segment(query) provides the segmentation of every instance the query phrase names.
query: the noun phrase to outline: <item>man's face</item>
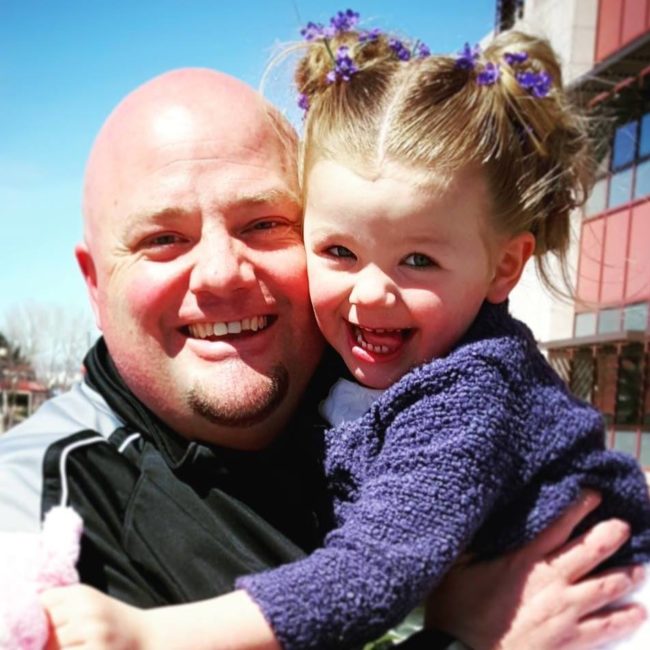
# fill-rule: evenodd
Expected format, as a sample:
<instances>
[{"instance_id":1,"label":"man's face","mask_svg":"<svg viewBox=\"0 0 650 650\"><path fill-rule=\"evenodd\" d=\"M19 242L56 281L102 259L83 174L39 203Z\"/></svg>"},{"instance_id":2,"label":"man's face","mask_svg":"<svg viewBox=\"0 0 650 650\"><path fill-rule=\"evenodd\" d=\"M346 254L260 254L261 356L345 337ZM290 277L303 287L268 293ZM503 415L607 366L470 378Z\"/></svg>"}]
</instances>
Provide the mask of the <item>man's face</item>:
<instances>
[{"instance_id":1,"label":"man's face","mask_svg":"<svg viewBox=\"0 0 650 650\"><path fill-rule=\"evenodd\" d=\"M142 150L120 159L111 200L102 200L101 217L90 249L96 272L95 307L99 323L116 366L133 392L165 421L187 437L239 448L257 448L269 442L294 409L319 357L322 344L313 321L308 296L304 253L300 232L301 213L296 196L295 180L286 170L283 148L269 125L218 125L179 108L162 111L143 140ZM83 269L83 249L77 252Z\"/></svg>"}]
</instances>

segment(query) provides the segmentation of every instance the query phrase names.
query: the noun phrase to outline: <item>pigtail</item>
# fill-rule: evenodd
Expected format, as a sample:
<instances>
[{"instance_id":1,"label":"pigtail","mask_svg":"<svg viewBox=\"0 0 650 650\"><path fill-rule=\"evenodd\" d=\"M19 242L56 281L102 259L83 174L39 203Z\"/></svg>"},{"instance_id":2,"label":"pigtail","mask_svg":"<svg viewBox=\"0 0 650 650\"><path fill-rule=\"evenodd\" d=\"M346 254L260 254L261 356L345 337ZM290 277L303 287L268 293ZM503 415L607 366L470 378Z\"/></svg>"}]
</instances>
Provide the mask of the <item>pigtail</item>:
<instances>
[{"instance_id":1,"label":"pigtail","mask_svg":"<svg viewBox=\"0 0 650 650\"><path fill-rule=\"evenodd\" d=\"M568 288L566 262L571 236L570 219L571 211L584 203L592 185L595 167L585 119L571 104L563 88L560 63L547 41L518 32L504 32L485 50L485 58L500 62L501 75L498 86L494 88L496 100L503 105L493 113L502 114L511 131L506 148L519 155L511 155L514 163L520 166L520 171L512 177L519 196L521 215L511 215L511 228L530 230L536 237L535 259L540 277L550 290L561 294ZM559 260L564 287L556 287L552 281L546 253L551 253ZM513 197L507 192L511 206Z\"/></svg>"}]
</instances>

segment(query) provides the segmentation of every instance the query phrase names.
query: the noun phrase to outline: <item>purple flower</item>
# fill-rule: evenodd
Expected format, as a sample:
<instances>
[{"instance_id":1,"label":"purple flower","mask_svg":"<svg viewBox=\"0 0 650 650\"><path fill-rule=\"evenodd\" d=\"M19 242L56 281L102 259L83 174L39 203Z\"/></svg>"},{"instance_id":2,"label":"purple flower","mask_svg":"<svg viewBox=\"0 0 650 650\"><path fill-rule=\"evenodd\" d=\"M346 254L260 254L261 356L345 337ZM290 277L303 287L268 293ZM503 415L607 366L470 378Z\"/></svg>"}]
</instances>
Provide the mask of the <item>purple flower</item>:
<instances>
[{"instance_id":1,"label":"purple flower","mask_svg":"<svg viewBox=\"0 0 650 650\"><path fill-rule=\"evenodd\" d=\"M349 31L355 26L356 26L359 20L359 13L347 8L346 12L340 11L333 17L329 20L331 25L337 33Z\"/></svg>"},{"instance_id":2,"label":"purple flower","mask_svg":"<svg viewBox=\"0 0 650 650\"><path fill-rule=\"evenodd\" d=\"M413 53L416 58L425 58L430 56L431 52L428 46L424 43L418 41L414 49L414 53Z\"/></svg>"},{"instance_id":3,"label":"purple flower","mask_svg":"<svg viewBox=\"0 0 650 650\"><path fill-rule=\"evenodd\" d=\"M521 52L508 52L504 53L503 57L508 65L512 66L523 63L528 60L528 52L519 51Z\"/></svg>"},{"instance_id":4,"label":"purple flower","mask_svg":"<svg viewBox=\"0 0 650 650\"><path fill-rule=\"evenodd\" d=\"M521 87L531 93L534 97L539 98L546 97L549 93L551 88L552 78L548 72L544 71L537 73L530 71L517 73L516 80Z\"/></svg>"},{"instance_id":5,"label":"purple flower","mask_svg":"<svg viewBox=\"0 0 650 650\"><path fill-rule=\"evenodd\" d=\"M335 59L335 68L329 72L326 77L328 83L333 83L338 80L349 81L352 75L358 72L358 68L349 54L349 46L340 46L337 51Z\"/></svg>"},{"instance_id":6,"label":"purple flower","mask_svg":"<svg viewBox=\"0 0 650 650\"><path fill-rule=\"evenodd\" d=\"M405 46L403 42L392 37L389 41L389 47L396 55L401 61L408 61L411 57L411 53L407 47Z\"/></svg>"},{"instance_id":7,"label":"purple flower","mask_svg":"<svg viewBox=\"0 0 650 650\"><path fill-rule=\"evenodd\" d=\"M493 85L499 80L501 73L499 66L492 62L488 62L477 76L477 82L479 85L486 86Z\"/></svg>"},{"instance_id":8,"label":"purple flower","mask_svg":"<svg viewBox=\"0 0 650 650\"><path fill-rule=\"evenodd\" d=\"M469 43L465 43L463 50L459 51L456 57L456 67L462 69L469 70L473 70L480 55L480 49L478 45L470 46Z\"/></svg>"},{"instance_id":9,"label":"purple flower","mask_svg":"<svg viewBox=\"0 0 650 650\"><path fill-rule=\"evenodd\" d=\"M303 93L301 93L298 97L298 102L297 100L298 107L305 111L309 110L309 98L307 94Z\"/></svg>"},{"instance_id":10,"label":"purple flower","mask_svg":"<svg viewBox=\"0 0 650 650\"><path fill-rule=\"evenodd\" d=\"M372 30L368 30L361 32L359 36L359 40L361 43L368 42L373 42L378 39L382 32L380 28L373 28Z\"/></svg>"},{"instance_id":11,"label":"purple flower","mask_svg":"<svg viewBox=\"0 0 650 650\"><path fill-rule=\"evenodd\" d=\"M300 34L308 41L316 40L324 37L324 33L325 27L321 24L319 24L309 21L305 27L300 30Z\"/></svg>"}]
</instances>

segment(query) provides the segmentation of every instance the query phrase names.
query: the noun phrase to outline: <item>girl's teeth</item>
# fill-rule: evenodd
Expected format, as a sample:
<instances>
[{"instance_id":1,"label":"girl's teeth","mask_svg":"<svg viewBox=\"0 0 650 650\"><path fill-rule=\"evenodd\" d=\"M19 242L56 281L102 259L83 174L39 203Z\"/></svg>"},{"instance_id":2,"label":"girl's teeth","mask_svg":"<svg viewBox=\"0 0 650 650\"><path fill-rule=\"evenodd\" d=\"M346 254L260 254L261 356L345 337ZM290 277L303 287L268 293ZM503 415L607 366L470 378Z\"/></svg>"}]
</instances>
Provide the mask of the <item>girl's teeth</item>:
<instances>
[{"instance_id":1,"label":"girl's teeth","mask_svg":"<svg viewBox=\"0 0 650 650\"><path fill-rule=\"evenodd\" d=\"M364 340L362 335L359 332L357 335L357 341L360 346L364 349L371 352L377 353L381 353L385 354L389 352L389 348L384 345L374 345L369 343Z\"/></svg>"}]
</instances>

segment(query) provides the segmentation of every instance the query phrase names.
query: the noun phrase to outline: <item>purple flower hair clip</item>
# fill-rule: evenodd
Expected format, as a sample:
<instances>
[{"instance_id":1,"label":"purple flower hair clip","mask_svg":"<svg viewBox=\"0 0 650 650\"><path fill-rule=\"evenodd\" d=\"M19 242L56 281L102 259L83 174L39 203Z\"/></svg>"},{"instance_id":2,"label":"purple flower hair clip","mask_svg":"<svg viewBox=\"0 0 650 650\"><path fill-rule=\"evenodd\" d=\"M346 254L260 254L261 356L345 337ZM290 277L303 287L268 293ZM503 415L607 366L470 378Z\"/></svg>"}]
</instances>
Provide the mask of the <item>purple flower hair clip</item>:
<instances>
[{"instance_id":1,"label":"purple flower hair clip","mask_svg":"<svg viewBox=\"0 0 650 650\"><path fill-rule=\"evenodd\" d=\"M349 81L352 75L358 72L358 68L349 53L349 46L340 46L338 49L334 58L335 64L334 69L329 72L326 77L327 83L331 84L339 80L347 82Z\"/></svg>"},{"instance_id":2,"label":"purple flower hair clip","mask_svg":"<svg viewBox=\"0 0 650 650\"><path fill-rule=\"evenodd\" d=\"M552 77L548 72L544 71L537 73L530 71L520 72L516 74L516 79L521 88L526 90L532 95L537 98L543 98L547 96L551 89L552 81Z\"/></svg>"},{"instance_id":3,"label":"purple flower hair clip","mask_svg":"<svg viewBox=\"0 0 650 650\"><path fill-rule=\"evenodd\" d=\"M395 54L399 60L404 61L409 61L411 57L411 53L409 49L405 46L403 42L395 38L391 38L388 43L389 47Z\"/></svg>"},{"instance_id":4,"label":"purple flower hair clip","mask_svg":"<svg viewBox=\"0 0 650 650\"><path fill-rule=\"evenodd\" d=\"M425 58L431 55L430 48L424 43L420 41L417 41L413 49L413 56L417 58Z\"/></svg>"},{"instance_id":5,"label":"purple flower hair clip","mask_svg":"<svg viewBox=\"0 0 650 650\"><path fill-rule=\"evenodd\" d=\"M306 41L310 42L318 39L327 38L329 34L326 34L329 30L319 23L316 23L309 21L305 27L300 30L300 33Z\"/></svg>"},{"instance_id":6,"label":"purple flower hair clip","mask_svg":"<svg viewBox=\"0 0 650 650\"><path fill-rule=\"evenodd\" d=\"M355 27L359 20L360 14L348 8L346 11L340 11L330 19L330 23L327 27L320 23L308 22L306 26L299 31L304 39L311 42L315 40L332 38L338 33L349 31Z\"/></svg>"},{"instance_id":7,"label":"purple flower hair clip","mask_svg":"<svg viewBox=\"0 0 650 650\"><path fill-rule=\"evenodd\" d=\"M500 79L501 73L499 66L491 62L487 62L486 64L477 76L476 80L479 85L486 86L493 85Z\"/></svg>"},{"instance_id":8,"label":"purple flower hair clip","mask_svg":"<svg viewBox=\"0 0 650 650\"><path fill-rule=\"evenodd\" d=\"M504 53L503 57L506 62L509 66L513 66L521 64L527 61L529 57L527 52L519 51L521 52L508 52Z\"/></svg>"},{"instance_id":9,"label":"purple flower hair clip","mask_svg":"<svg viewBox=\"0 0 650 650\"><path fill-rule=\"evenodd\" d=\"M335 16L330 19L330 24L338 34L339 33L352 30L359 22L360 14L348 8L346 11L339 11Z\"/></svg>"},{"instance_id":10,"label":"purple flower hair clip","mask_svg":"<svg viewBox=\"0 0 650 650\"><path fill-rule=\"evenodd\" d=\"M307 112L309 108L309 104L310 104L308 95L304 93L300 93L298 97L297 104L299 108L306 112Z\"/></svg>"},{"instance_id":11,"label":"purple flower hair clip","mask_svg":"<svg viewBox=\"0 0 650 650\"><path fill-rule=\"evenodd\" d=\"M379 28L373 28L373 29L360 32L359 37L359 42L362 43L373 42L377 40L382 33L382 30Z\"/></svg>"},{"instance_id":12,"label":"purple flower hair clip","mask_svg":"<svg viewBox=\"0 0 650 650\"><path fill-rule=\"evenodd\" d=\"M470 46L469 42L465 44L463 48L456 56L456 67L465 70L471 70L475 68L480 54L480 49L479 45Z\"/></svg>"}]
</instances>

